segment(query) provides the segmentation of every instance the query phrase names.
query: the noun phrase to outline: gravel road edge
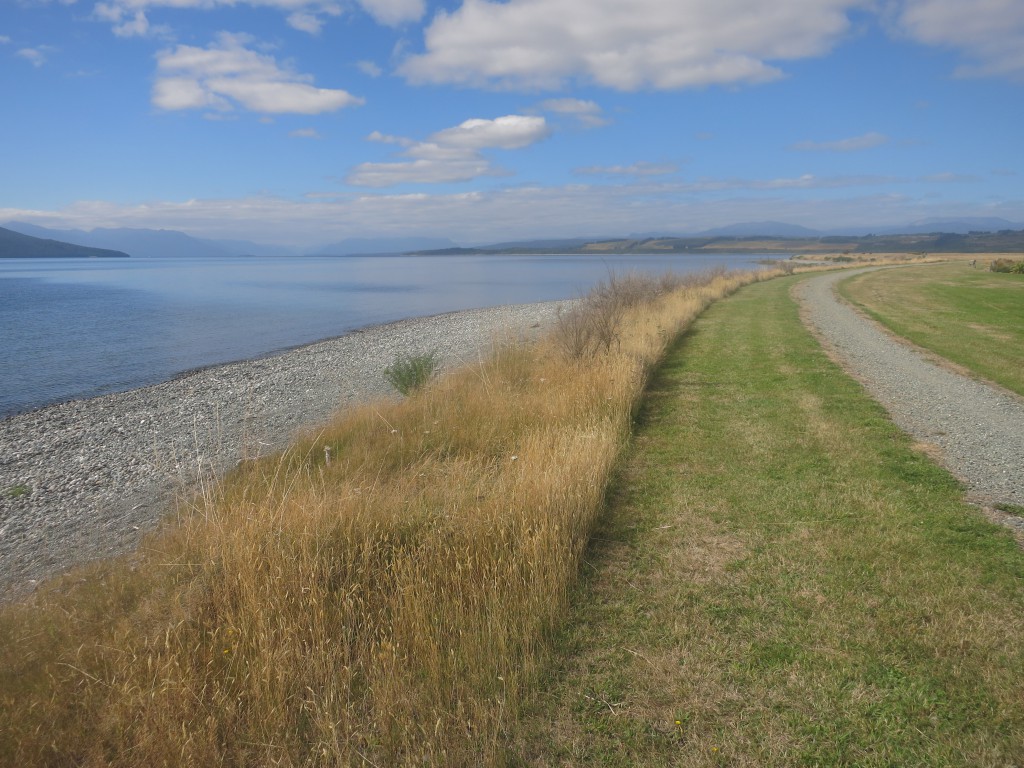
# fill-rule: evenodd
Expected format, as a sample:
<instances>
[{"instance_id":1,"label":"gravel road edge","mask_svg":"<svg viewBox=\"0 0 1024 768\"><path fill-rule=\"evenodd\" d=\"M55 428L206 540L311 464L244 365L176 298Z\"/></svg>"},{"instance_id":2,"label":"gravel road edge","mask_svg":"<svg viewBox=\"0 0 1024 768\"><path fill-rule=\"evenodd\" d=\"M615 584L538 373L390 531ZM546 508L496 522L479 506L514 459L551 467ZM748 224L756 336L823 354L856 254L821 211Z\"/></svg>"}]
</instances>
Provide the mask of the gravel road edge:
<instances>
[{"instance_id":1,"label":"gravel road edge","mask_svg":"<svg viewBox=\"0 0 1024 768\"><path fill-rule=\"evenodd\" d=\"M934 458L964 483L969 499L987 508L1003 502L1024 507L1024 401L1001 388L957 372L953 366L933 361L932 354L898 340L838 297L835 290L837 282L878 267L819 275L798 282L792 289L805 323L832 355L889 413L896 425L932 450ZM1024 531L1024 519L1006 514L994 516L1017 531Z\"/></svg>"}]
</instances>

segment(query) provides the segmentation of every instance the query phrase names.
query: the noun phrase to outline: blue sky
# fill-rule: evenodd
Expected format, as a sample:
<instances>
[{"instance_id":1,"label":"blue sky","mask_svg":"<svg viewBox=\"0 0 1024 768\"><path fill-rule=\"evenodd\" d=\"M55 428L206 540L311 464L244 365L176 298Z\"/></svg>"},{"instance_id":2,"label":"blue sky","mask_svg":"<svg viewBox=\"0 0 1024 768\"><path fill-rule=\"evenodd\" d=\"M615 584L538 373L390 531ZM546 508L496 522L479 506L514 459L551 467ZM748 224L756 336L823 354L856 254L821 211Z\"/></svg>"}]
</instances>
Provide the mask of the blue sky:
<instances>
[{"instance_id":1,"label":"blue sky","mask_svg":"<svg viewBox=\"0 0 1024 768\"><path fill-rule=\"evenodd\" d=\"M177 229L201 236L311 245L349 237L433 235L468 244L517 238L696 231L743 221L778 220L820 229L883 227L934 217L993 216L1024 223L1024 0L419 0L0 0L0 220L85 229L122 226Z\"/></svg>"}]
</instances>

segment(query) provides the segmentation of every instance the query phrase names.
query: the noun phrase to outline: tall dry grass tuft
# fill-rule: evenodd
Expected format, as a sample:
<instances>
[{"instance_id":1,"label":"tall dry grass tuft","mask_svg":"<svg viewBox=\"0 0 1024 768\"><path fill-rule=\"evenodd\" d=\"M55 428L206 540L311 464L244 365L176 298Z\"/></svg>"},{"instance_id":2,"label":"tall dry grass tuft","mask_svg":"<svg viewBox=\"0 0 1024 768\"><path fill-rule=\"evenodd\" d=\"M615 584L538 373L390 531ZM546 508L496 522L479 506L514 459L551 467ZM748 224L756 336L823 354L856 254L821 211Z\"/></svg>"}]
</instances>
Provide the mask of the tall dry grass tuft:
<instances>
[{"instance_id":1,"label":"tall dry grass tuft","mask_svg":"<svg viewBox=\"0 0 1024 768\"><path fill-rule=\"evenodd\" d=\"M377 403L349 412L275 457L243 464L132 557L83 569L40 591L30 602L7 608L0 617L0 758L4 764L111 766L501 764L504 738L540 663L548 634L561 617L615 459L624 442L648 375L670 343L710 302L770 272L650 280L612 277L562 319L547 341L499 348L490 358L433 382L409 399Z\"/></svg>"}]
</instances>

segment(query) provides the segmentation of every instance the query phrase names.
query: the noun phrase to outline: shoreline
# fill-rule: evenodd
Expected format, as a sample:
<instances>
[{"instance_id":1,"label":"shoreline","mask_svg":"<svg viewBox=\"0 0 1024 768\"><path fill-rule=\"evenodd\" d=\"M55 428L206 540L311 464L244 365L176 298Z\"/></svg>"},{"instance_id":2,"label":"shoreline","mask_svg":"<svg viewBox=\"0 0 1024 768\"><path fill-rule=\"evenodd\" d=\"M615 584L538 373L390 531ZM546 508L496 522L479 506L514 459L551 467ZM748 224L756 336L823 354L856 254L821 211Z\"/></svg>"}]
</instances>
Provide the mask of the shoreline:
<instances>
[{"instance_id":1,"label":"shoreline","mask_svg":"<svg viewBox=\"0 0 1024 768\"><path fill-rule=\"evenodd\" d=\"M374 325L265 356L193 370L161 383L87 399L66 401L0 419L0 600L29 593L40 580L87 561L128 552L172 510L175 499L198 483L221 474L239 461L283 449L298 431L319 425L340 409L394 393L382 372L399 355L438 350L443 371L469 362L487 351L504 334L533 339L550 327L559 307L572 301L555 301L459 311Z\"/></svg>"},{"instance_id":2,"label":"shoreline","mask_svg":"<svg viewBox=\"0 0 1024 768\"><path fill-rule=\"evenodd\" d=\"M548 304L556 305L571 303L573 298L549 301L455 310L429 315L416 316L355 327L338 334L280 347L253 356L194 366L180 371L166 378L98 394L64 399L23 410L0 415L0 428L7 421L72 403L83 403L149 389L181 380L216 369L258 362L301 351L322 344L330 343L346 337L419 321L424 321L465 314L488 312L494 310L515 309Z\"/></svg>"}]
</instances>

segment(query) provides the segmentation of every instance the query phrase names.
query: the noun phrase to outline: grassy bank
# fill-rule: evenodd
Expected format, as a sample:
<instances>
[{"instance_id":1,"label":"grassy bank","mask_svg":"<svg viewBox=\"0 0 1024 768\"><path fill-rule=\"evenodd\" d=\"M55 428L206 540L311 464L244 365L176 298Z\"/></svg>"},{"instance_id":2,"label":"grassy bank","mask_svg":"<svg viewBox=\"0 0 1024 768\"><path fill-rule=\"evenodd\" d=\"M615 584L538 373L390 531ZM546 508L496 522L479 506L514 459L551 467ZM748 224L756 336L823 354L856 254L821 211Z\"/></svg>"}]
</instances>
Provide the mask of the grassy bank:
<instances>
[{"instance_id":1,"label":"grassy bank","mask_svg":"<svg viewBox=\"0 0 1024 768\"><path fill-rule=\"evenodd\" d=\"M973 268L964 262L867 273L852 277L839 285L840 293L895 333L1024 396L1024 276L995 273Z\"/></svg>"},{"instance_id":2,"label":"grassy bank","mask_svg":"<svg viewBox=\"0 0 1024 768\"><path fill-rule=\"evenodd\" d=\"M504 346L489 359L432 384L405 401L380 403L347 414L277 457L245 464L183 511L180 521L147 541L137 556L81 569L0 615L0 763L15 765L386 765L419 764L474 765L499 763L523 693L532 685L552 627L560 620L614 462L627 437L649 373L671 340L707 306L755 277L719 274L672 284L616 280L562 318L558 332L539 346Z\"/></svg>"},{"instance_id":3,"label":"grassy bank","mask_svg":"<svg viewBox=\"0 0 1024 768\"><path fill-rule=\"evenodd\" d=\"M530 766L940 766L1003 766L1024 764L1024 556L1006 532L983 521L963 500L956 482L911 445L873 401L825 356L800 323L787 278L748 287L708 310L671 352L648 392L634 439L612 481L609 505L584 556L586 580L572 601L576 614L558 641L560 663L548 688L535 698L518 738L518 761Z\"/></svg>"}]
</instances>

